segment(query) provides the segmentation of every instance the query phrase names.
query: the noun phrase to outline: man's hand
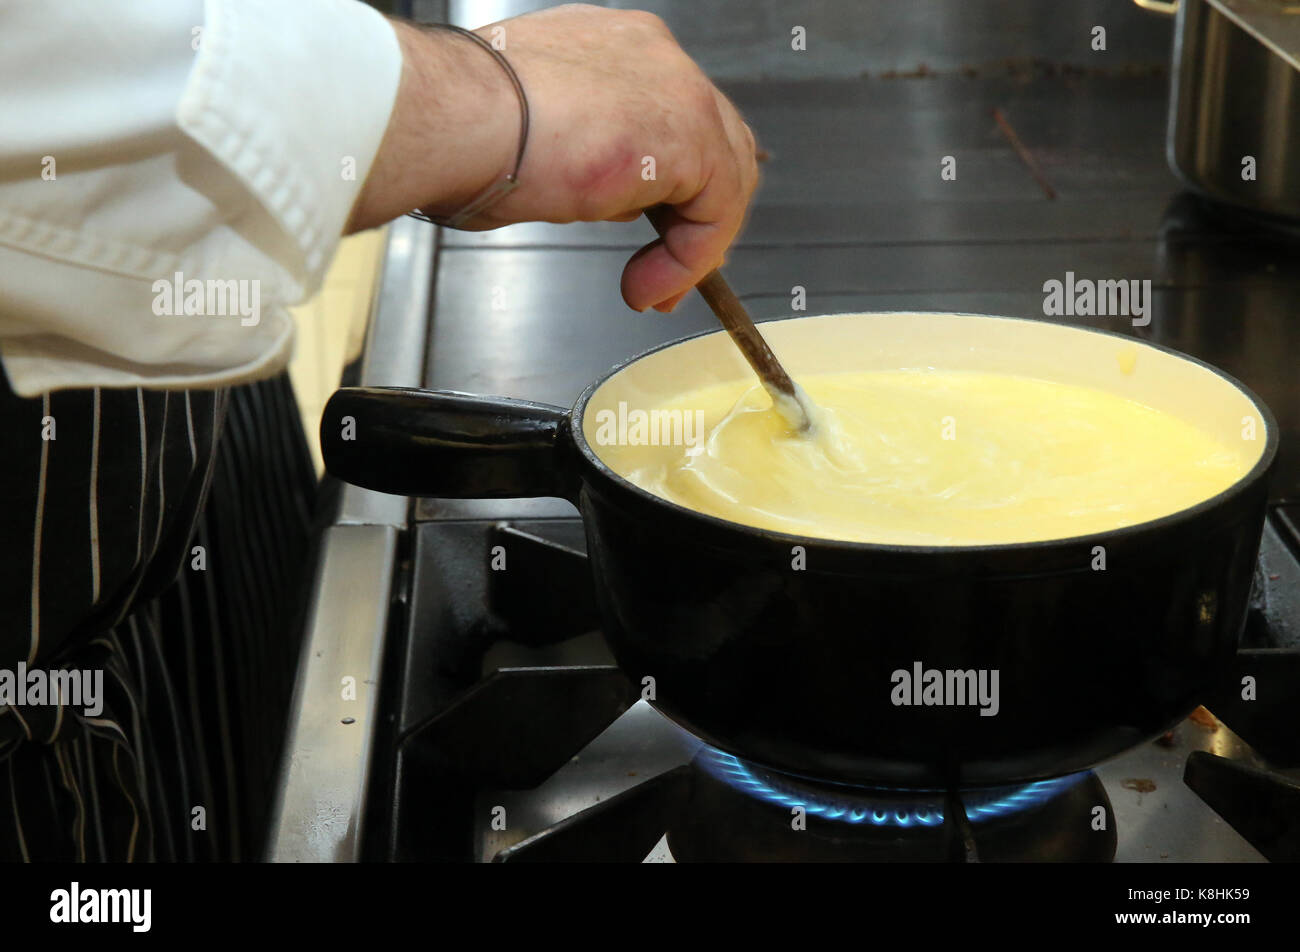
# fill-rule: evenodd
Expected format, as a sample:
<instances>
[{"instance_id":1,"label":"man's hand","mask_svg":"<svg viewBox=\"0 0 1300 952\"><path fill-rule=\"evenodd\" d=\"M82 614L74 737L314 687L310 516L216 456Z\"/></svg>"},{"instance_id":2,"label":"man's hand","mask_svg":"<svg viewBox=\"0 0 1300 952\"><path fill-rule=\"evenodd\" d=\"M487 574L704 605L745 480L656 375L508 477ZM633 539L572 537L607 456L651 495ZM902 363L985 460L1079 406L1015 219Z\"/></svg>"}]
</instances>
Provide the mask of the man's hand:
<instances>
[{"instance_id":1,"label":"man's hand","mask_svg":"<svg viewBox=\"0 0 1300 952\"><path fill-rule=\"evenodd\" d=\"M621 293L632 308L668 310L710 270L718 266L740 228L758 177L753 135L733 106L679 47L662 21L649 13L567 4L478 29L484 39L504 38L504 54L518 74L530 101L531 127L520 173L520 186L467 225L483 230L521 221L634 220L645 208L662 202L674 206L666 236L637 251L624 270ZM455 213L511 168L519 141L519 103L503 69L467 38L395 22L405 61L402 83L385 138L353 213L348 231L372 227L416 207L438 217ZM646 156L653 159L654 178L643 177Z\"/></svg>"}]
</instances>

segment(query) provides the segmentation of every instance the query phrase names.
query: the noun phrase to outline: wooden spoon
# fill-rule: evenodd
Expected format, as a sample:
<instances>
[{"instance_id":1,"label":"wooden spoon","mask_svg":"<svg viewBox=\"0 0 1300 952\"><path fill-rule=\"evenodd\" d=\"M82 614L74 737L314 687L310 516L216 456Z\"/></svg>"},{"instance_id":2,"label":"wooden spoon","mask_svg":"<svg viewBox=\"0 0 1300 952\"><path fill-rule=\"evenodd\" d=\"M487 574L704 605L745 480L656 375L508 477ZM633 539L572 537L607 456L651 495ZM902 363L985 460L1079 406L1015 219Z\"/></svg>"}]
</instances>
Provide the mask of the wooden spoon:
<instances>
[{"instance_id":1,"label":"wooden spoon","mask_svg":"<svg viewBox=\"0 0 1300 952\"><path fill-rule=\"evenodd\" d=\"M809 434L815 426L816 409L806 394L788 374L757 329L749 314L719 270L714 269L703 277L696 288L744 356L773 400L774 408L799 432ZM664 237L668 222L669 206L661 205L646 209L645 215L660 235Z\"/></svg>"}]
</instances>

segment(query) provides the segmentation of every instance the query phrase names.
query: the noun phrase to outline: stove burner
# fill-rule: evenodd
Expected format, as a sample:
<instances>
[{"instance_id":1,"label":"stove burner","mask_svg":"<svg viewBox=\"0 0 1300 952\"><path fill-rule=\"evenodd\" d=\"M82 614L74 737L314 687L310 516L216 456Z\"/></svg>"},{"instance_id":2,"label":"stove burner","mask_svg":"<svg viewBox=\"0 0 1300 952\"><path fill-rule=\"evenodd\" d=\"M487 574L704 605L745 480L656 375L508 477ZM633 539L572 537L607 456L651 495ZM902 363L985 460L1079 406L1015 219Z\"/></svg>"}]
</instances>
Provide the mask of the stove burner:
<instances>
[{"instance_id":1,"label":"stove burner","mask_svg":"<svg viewBox=\"0 0 1300 952\"><path fill-rule=\"evenodd\" d=\"M761 800L790 808L802 806L808 815L846 823L907 828L916 826L937 827L944 823L944 793L940 791L916 791L812 784L749 765L730 754L706 747L699 756L699 767L737 789ZM1089 771L1027 784L969 791L962 796L968 818L976 823L1024 810L1045 802L1089 776Z\"/></svg>"},{"instance_id":2,"label":"stove burner","mask_svg":"<svg viewBox=\"0 0 1300 952\"><path fill-rule=\"evenodd\" d=\"M729 754L705 746L692 763L693 782L690 795L668 831L668 847L678 861L948 861L961 858L988 861L1109 861L1114 858L1116 839L1111 805L1099 780L1092 771L1019 786L962 791L958 797L946 792L857 787L804 780L749 764ZM967 822L946 823L947 803L961 803ZM1105 819L1104 829L1093 829L1098 806ZM796 822L795 808L803 808L805 823Z\"/></svg>"}]
</instances>

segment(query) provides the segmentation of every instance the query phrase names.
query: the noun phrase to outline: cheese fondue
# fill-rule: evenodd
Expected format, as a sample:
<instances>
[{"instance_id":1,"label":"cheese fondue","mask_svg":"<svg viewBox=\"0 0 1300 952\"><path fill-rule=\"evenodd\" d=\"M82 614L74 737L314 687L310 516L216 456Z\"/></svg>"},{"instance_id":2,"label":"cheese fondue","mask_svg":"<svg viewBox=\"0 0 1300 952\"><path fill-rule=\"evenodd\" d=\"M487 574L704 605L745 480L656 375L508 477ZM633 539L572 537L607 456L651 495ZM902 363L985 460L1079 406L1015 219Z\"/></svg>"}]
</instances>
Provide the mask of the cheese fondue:
<instances>
[{"instance_id":1,"label":"cheese fondue","mask_svg":"<svg viewBox=\"0 0 1300 952\"><path fill-rule=\"evenodd\" d=\"M652 408L665 418L699 420L703 428L676 427L677 442L625 439L595 449L615 472L650 492L688 508L747 525L813 537L899 545L972 545L1009 543L1089 535L1169 515L1215 495L1243 477L1259 454L1253 444L1229 445L1186 421L1103 390L1003 374L931 371L800 374L800 383L822 411L818 432L812 439L793 433L760 387L740 382L707 386Z\"/></svg>"}]
</instances>

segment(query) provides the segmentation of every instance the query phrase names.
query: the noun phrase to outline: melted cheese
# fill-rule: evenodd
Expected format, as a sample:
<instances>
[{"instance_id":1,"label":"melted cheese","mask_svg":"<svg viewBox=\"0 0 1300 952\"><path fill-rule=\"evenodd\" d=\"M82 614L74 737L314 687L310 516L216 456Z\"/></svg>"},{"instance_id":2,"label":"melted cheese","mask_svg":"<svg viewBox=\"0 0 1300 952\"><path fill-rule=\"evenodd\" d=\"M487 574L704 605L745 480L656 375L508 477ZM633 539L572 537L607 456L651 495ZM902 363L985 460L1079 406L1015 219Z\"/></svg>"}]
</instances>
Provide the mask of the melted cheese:
<instances>
[{"instance_id":1,"label":"melted cheese","mask_svg":"<svg viewBox=\"0 0 1300 952\"><path fill-rule=\"evenodd\" d=\"M1229 487L1248 471L1256 454L1221 442L1182 419L1104 391L1020 377L968 372L903 371L800 376L802 385L821 410L815 438L794 434L760 387L738 383L706 387L652 409L685 415L687 425L672 430L680 445L650 445L635 427L596 451L614 471L651 492L688 508L744 524L812 537L900 545L982 545L1082 536L1152 520L1194 505ZM697 437L691 421L704 423Z\"/></svg>"}]
</instances>

